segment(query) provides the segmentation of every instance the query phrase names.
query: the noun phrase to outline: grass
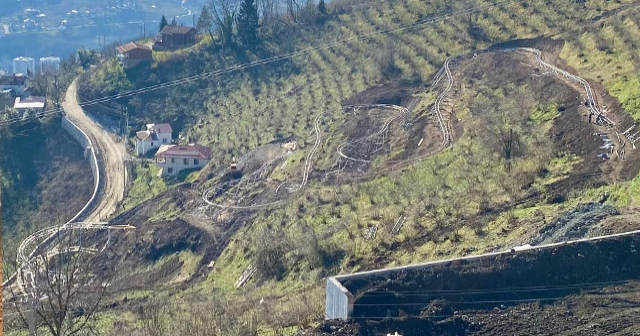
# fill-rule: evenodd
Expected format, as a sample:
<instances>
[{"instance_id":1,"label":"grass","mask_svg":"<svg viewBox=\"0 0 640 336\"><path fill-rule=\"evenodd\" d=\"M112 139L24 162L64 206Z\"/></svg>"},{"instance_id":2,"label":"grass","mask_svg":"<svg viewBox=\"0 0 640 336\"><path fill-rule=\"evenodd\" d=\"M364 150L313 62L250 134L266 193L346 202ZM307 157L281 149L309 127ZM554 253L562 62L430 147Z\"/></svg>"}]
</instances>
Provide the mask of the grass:
<instances>
[{"instance_id":1,"label":"grass","mask_svg":"<svg viewBox=\"0 0 640 336\"><path fill-rule=\"evenodd\" d=\"M150 164L146 162L141 162L135 161L133 168L133 181L131 189L128 191L127 196L123 201L123 205L124 209L128 209L140 203L153 197L163 191L166 190L167 186L163 180L157 176L159 172L160 168L154 164Z\"/></svg>"},{"instance_id":2,"label":"grass","mask_svg":"<svg viewBox=\"0 0 640 336\"><path fill-rule=\"evenodd\" d=\"M515 38L530 38L546 35L567 40L559 56L580 75L601 82L623 105L634 118L638 118L640 90L634 62L638 51L629 44L638 39L637 12L626 11L628 18L618 23L615 16L593 23L592 19L604 11L623 6L631 2L591 1L582 5L574 2L549 6L543 1L502 4L496 8L406 31L396 31L386 36L370 34L381 29L393 29L437 11L435 3L414 0L402 2L383 1L359 11L340 14L319 27L307 26L294 31L285 38L295 37L295 49L300 50L341 40L350 40L347 44L311 52L303 57L261 68L259 75L250 71L233 73L204 83L189 84L169 89L161 95L146 94L143 109L162 112L166 119L181 118L183 132L213 146L215 161L222 163L277 138L292 135L309 149L314 118L323 111L338 111L343 100L382 82L393 81L425 85L447 57ZM259 289L271 294L294 293L307 281L321 287L321 279L330 274L451 257L488 250L494 245L515 242L534 229L528 221L540 214L550 219L582 201L593 200L604 190L612 191L611 204L626 205L638 202L634 196L640 189L640 178L612 186L571 192L563 204L540 204L519 206L473 226L456 224L480 214L485 198L494 207L517 199L517 185L510 186L511 179L499 154L488 151L486 143L465 133L454 147L401 172L379 177L369 182L331 187L312 182L309 188L282 208L258 214L251 225L238 232L218 259L213 270L199 288L209 291L235 292L233 284L257 254L256 241L264 228L281 229L291 249L285 257L289 271L281 282L268 282ZM191 54L157 54L157 63L147 77L161 81L232 66L235 62L229 54L202 51ZM546 177L533 177L533 187L542 191L567 176L584 159L573 155L554 158L541 151L514 160L511 167L517 172L533 176L542 166L549 171ZM470 126L480 118L471 107L471 102L478 99L503 100L507 91L527 90L515 84L511 87L500 85L459 94L457 117ZM556 104L546 101L527 110L527 121L516 130L533 129L543 134L548 131L558 114ZM306 252L312 236L319 237L335 228L344 228L323 238L319 249L328 252L343 251L344 255L336 266L311 268ZM289 157L286 169L274 172L273 179L282 179L300 169L303 150ZM387 232L400 214L408 218L404 228L396 237ZM276 37L267 41L274 54L289 51L283 42ZM381 71L385 66L378 55L393 51L392 72ZM366 241L362 233L370 225L379 225L378 237ZM453 11L488 1L467 1L451 3ZM318 167L331 165L326 156L318 155ZM179 210L172 209L158 217L179 215ZM342 119L335 117L330 123L333 128ZM400 244L401 248L390 249L393 242ZM531 135L525 141L539 141ZM190 127L202 121L203 127ZM615 36L624 36L622 42Z\"/></svg>"}]
</instances>

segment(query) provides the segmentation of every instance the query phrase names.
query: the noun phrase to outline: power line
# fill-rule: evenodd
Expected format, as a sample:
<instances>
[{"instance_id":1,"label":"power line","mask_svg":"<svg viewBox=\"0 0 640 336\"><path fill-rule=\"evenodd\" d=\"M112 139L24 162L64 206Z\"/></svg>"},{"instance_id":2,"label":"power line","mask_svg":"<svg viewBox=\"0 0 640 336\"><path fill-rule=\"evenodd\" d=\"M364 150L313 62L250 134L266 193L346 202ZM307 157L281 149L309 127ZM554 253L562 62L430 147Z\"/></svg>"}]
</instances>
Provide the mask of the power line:
<instances>
[{"instance_id":1,"label":"power line","mask_svg":"<svg viewBox=\"0 0 640 336\"><path fill-rule=\"evenodd\" d=\"M550 291L568 289L580 289L595 288L613 285L622 285L638 279L629 279L625 280L600 282L582 283L560 285L540 286L517 287L493 289L472 289L450 290L429 290L407 291L396 291L391 289L386 291L378 291L362 292L362 295L367 296L389 296L397 293L402 296L442 295L448 295L465 294L469 295L478 294L485 294L522 292L545 291Z\"/></svg>"},{"instance_id":2,"label":"power line","mask_svg":"<svg viewBox=\"0 0 640 336\"><path fill-rule=\"evenodd\" d=\"M486 5L478 6L420 20L410 24L402 25L398 27L385 29L320 46L310 47L297 51L270 57L213 71L187 77L120 93L80 103L81 107L93 105L128 97L169 87L180 85L203 79L212 78L217 76L272 63L311 53L311 52L323 50L370 38L381 35L388 35L392 33L413 29L422 29L437 22L442 22L447 19L463 15L471 14L503 4L510 4L516 2L516 0L502 0ZM6 120L0 123L2 125L26 121L36 117L18 118L20 117ZM41 116L42 117L63 112L63 108L57 108L45 111Z\"/></svg>"}]
</instances>

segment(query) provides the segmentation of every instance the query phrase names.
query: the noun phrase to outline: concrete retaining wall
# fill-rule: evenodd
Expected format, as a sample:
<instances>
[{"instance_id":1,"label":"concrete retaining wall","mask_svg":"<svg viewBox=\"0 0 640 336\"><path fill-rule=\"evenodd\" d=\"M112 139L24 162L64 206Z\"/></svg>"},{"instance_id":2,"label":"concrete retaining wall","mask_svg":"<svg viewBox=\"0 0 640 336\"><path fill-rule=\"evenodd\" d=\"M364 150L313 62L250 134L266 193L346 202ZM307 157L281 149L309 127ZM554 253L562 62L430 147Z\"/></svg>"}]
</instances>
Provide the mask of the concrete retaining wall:
<instances>
[{"instance_id":1,"label":"concrete retaining wall","mask_svg":"<svg viewBox=\"0 0 640 336\"><path fill-rule=\"evenodd\" d=\"M505 251L440 261L357 273L332 277L327 280L325 319L347 319L360 313L354 311L354 306L377 305L375 300L385 300L384 308L393 308L393 303L403 299L390 292L385 294L387 288L401 287L405 290L414 290L422 284L436 291L443 289L467 290L471 282L473 289L483 290L492 287L491 281L495 281L487 272L499 273L505 269L491 271L494 264L504 267L514 267L508 278L501 274L501 279L506 279L513 283L521 283L536 282L534 274L527 274L542 268L530 268L536 265L559 264L553 269L547 270L559 278L558 285L566 285L573 282L570 276L564 278L561 269L565 264L567 272L585 272L585 279L602 277L602 281L623 281L625 275L635 276L639 274L635 262L629 265L629 259L637 257L637 252L627 253L620 249L626 239L632 247L639 238L640 230L623 233L538 246L524 246ZM591 252L586 255L592 259L584 259L578 252L587 244L596 244L604 249L602 253ZM378 287L376 296L363 302L361 295L376 282ZM531 262L526 256L544 254L547 259ZM419 305L411 303L411 299L405 298L404 307L414 306L419 310ZM408 274L419 275L410 280L411 284L402 284ZM472 268L480 268L485 275L473 276ZM510 266L506 266L503 261L512 259L520 260ZM626 271L607 272L609 267L617 267ZM420 298L420 303L424 305L428 298ZM567 258L568 255L578 255L578 259ZM580 266L586 264L589 268ZM557 295L564 295L558 291ZM464 269L462 274L457 273ZM381 314L374 316L385 316Z\"/></svg>"},{"instance_id":2,"label":"concrete retaining wall","mask_svg":"<svg viewBox=\"0 0 640 336\"><path fill-rule=\"evenodd\" d=\"M93 208L98 197L99 191L101 187L101 182L97 156L92 144L91 140L86 133L82 131L79 127L72 122L65 116L63 116L61 122L61 127L73 137L84 149L84 157L89 160L90 165L94 181L94 189L91 197L85 205L75 216L65 223L65 225L82 220ZM2 284L3 287L8 287L15 281L17 273L15 273ZM52 235L40 244L38 251L42 248L47 246L54 239L55 235ZM29 256L31 258L36 251Z\"/></svg>"},{"instance_id":3,"label":"concrete retaining wall","mask_svg":"<svg viewBox=\"0 0 640 336\"><path fill-rule=\"evenodd\" d=\"M347 319L353 311L354 297L339 281L334 278L327 279L326 292L326 306L325 319Z\"/></svg>"},{"instance_id":4,"label":"concrete retaining wall","mask_svg":"<svg viewBox=\"0 0 640 336\"><path fill-rule=\"evenodd\" d=\"M70 134L84 149L84 158L89 160L94 181L94 190L90 199L78 213L65 224L79 221L90 212L97 198L100 187L100 174L97 156L94 148L93 148L91 140L88 135L72 122L65 116L62 116L61 127Z\"/></svg>"}]
</instances>

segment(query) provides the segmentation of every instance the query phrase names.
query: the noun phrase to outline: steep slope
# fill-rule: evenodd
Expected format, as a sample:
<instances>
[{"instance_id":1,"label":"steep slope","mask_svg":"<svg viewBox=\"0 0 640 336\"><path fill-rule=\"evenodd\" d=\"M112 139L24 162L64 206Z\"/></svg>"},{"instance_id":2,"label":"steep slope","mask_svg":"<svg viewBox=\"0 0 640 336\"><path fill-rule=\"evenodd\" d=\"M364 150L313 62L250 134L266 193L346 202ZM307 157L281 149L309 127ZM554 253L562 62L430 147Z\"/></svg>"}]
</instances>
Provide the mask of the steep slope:
<instances>
[{"instance_id":1,"label":"steep slope","mask_svg":"<svg viewBox=\"0 0 640 336\"><path fill-rule=\"evenodd\" d=\"M524 242L581 202L605 201L621 209L635 203L639 154L628 149L626 161L597 161L603 141L595 135L604 129L588 123L582 93L573 84L542 72L529 56L473 55L472 51L517 38L554 37L550 39L525 41L525 45L542 49L546 60L591 80L602 105L624 125L632 124L634 93L626 86L614 90L624 78L633 78L636 49L621 44L617 50L592 51L595 41L603 48L616 39L600 32L600 28L624 16L627 24L615 26L632 39L639 31L631 24L639 15L636 1L551 3L547 1L490 3L482 1L457 2L445 7L441 2L383 1L355 10L346 10L317 26L295 27L282 36L297 42L286 45L276 38L267 42L274 54L342 41L334 47L313 49L289 60L241 72L233 72L132 98L129 102L140 124L157 120L174 122L182 134L214 147L214 160L195 183L164 193L116 219L137 225L144 234L125 234L117 246L149 275L136 277L136 264L128 263L122 279L134 296L143 295L136 291L156 285L153 273L176 281L167 288L188 288L184 293L230 295L239 308L265 299L265 309L227 312L230 319L252 321L256 313L264 326L275 328L300 324L273 312L314 318L322 301L308 298L321 292L325 275L487 251ZM308 157L313 168L307 187L276 208L224 212L203 205L202 191L226 183L224 173L231 157L255 158L263 144L290 137L299 144L294 153L245 191L252 199L275 183L301 181ZM371 161L370 173L360 180L357 170L334 173L339 144L373 135L384 123L385 111L343 113L341 105L387 103L413 106L412 118L391 126L392 147ZM189 51L128 76L137 87L231 66L239 60L212 48ZM422 162L394 171L383 171L384 166L410 147L417 147L426 128L424 147L430 145L428 125L437 122L429 113L437 100L451 113L449 121L456 141L452 148ZM164 246L173 227L186 237L197 237L198 245L177 244L165 258L147 251L135 257L135 245L146 232L146 244ZM452 66L454 84L447 100L436 99L448 83L429 84L448 56L467 55ZM491 136L510 128L518 134L524 147L505 157ZM134 302L118 297L115 304L125 311L134 311L145 299ZM636 228L637 222L624 226L611 217L603 231ZM253 270L253 277L238 291L235 283ZM250 174L267 162L255 159L260 162L241 173ZM496 128L490 122L500 117L507 127ZM617 109L616 97L626 103L626 109ZM609 69L606 73L594 73L596 65ZM598 86L598 75L611 77ZM458 13L441 21L436 16ZM322 111L329 116L317 124Z\"/></svg>"}]
</instances>

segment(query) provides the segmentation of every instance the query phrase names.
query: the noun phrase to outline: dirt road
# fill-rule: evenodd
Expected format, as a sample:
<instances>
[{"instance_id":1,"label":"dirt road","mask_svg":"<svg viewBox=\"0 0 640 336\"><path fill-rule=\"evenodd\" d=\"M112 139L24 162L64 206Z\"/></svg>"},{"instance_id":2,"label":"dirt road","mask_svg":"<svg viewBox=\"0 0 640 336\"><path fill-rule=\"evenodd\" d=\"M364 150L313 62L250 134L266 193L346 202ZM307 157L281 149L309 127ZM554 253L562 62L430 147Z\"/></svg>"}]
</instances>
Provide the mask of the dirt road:
<instances>
[{"instance_id":1,"label":"dirt road","mask_svg":"<svg viewBox=\"0 0 640 336\"><path fill-rule=\"evenodd\" d=\"M78 103L77 94L77 80L74 80L67 90L63 106L64 111L69 119L84 131L88 135L91 140L98 157L98 163L103 184L94 210L84 218L84 221L91 222L103 221L110 216L115 213L117 205L124 197L125 174L124 165L124 161L126 152L123 141L116 142L116 136L106 131L86 114Z\"/></svg>"}]
</instances>

